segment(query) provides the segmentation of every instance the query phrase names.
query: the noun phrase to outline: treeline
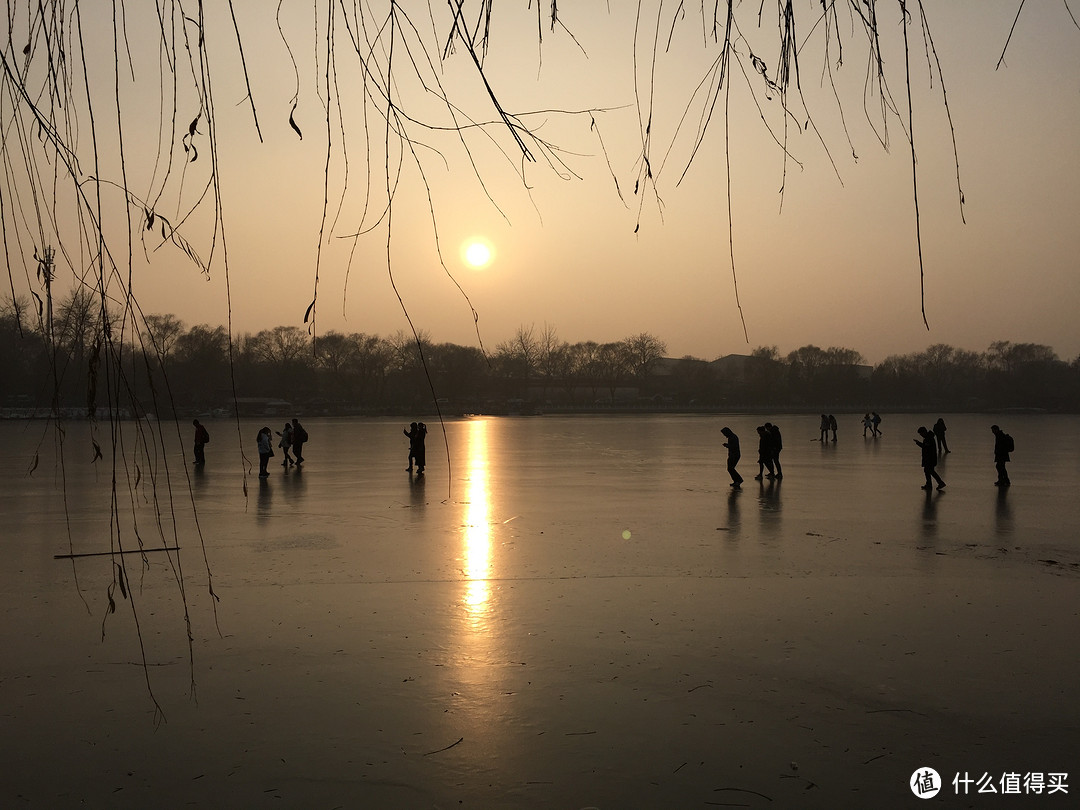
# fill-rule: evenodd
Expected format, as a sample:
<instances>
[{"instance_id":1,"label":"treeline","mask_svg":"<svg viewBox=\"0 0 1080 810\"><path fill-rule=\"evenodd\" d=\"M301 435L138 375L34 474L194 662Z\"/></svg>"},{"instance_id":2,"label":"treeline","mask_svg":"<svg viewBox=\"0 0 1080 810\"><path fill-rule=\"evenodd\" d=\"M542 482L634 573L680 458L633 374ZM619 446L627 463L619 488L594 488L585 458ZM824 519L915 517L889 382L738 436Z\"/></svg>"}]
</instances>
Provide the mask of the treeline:
<instances>
[{"instance_id":1,"label":"treeline","mask_svg":"<svg viewBox=\"0 0 1080 810\"><path fill-rule=\"evenodd\" d=\"M329 332L313 338L304 328L286 326L230 337L223 326L187 325L171 314L103 322L101 305L84 289L59 301L53 314L9 298L0 308L0 405L9 408L102 408L108 405L165 415L232 409L234 402L257 412L272 400L287 402L301 413L427 413L437 399L446 412L501 412L511 403L534 403L542 409L668 408L703 409L745 408L965 410L1016 407L1075 412L1080 409L1080 358L1063 362L1049 346L998 341L981 354L938 344L916 354L893 356L871 369L854 348L803 346L783 356L775 345L710 361L693 357L665 358L665 341L645 332L610 343L561 341L553 327L520 327L512 338L485 352L478 347L434 342L429 335L398 332L390 336Z\"/></svg>"}]
</instances>

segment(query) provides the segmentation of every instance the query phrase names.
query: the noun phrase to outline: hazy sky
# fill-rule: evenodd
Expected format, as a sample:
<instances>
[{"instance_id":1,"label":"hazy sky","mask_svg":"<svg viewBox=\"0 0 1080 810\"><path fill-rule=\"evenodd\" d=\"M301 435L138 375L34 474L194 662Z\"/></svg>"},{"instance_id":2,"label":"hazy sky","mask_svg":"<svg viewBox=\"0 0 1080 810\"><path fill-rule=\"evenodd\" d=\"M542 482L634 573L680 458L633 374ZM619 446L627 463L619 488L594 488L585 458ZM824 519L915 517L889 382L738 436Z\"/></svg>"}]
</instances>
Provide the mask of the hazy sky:
<instances>
[{"instance_id":1,"label":"hazy sky","mask_svg":"<svg viewBox=\"0 0 1080 810\"><path fill-rule=\"evenodd\" d=\"M553 325L563 340L609 341L647 330L666 341L669 355L708 358L774 344L784 353L807 343L856 348L871 362L940 342L981 351L996 339L1049 344L1068 360L1080 353L1080 226L1080 34L1064 3L1026 4L1001 67L997 68L1019 1L927 3L936 55L928 54L917 17L908 29L928 330L923 326L908 139L903 37L897 3L878 2L884 68L896 113L881 116L880 97L869 84L866 38L841 10L842 53L833 39L826 58L819 3L796 2L802 103L792 88L787 119L751 67L751 49L776 78L778 39L774 17L757 18L758 4L740 4L729 99L722 92L696 156L682 181L704 104L695 90L721 52L695 4L649 4L639 21L633 3L581 2L558 5L563 29L537 31L536 3L495 4L485 70L492 89L508 112L547 111L520 119L557 148L565 165L523 161L505 127L469 128L464 135L421 127L451 123L445 104L421 92L410 58L461 107L456 121L492 122L496 116L462 47L431 72L447 34L445 4L408 3L418 32L398 27L393 51L395 86L415 148L397 165L401 141L390 137L392 161L385 160L385 105L363 104L364 81L343 15L335 19L335 69L327 72L325 5L284 0L281 19L298 73L274 21L275 2L240 0L235 5L262 141L255 130L232 24L227 16L206 18L217 152L212 154L205 115L196 127L197 160L186 164L181 150L163 187L169 137L158 136L162 114L176 149L198 107L190 68L181 69L175 120L170 87L160 88L158 14L126 4L127 47L119 78L126 184L141 200L160 196L154 210L177 224L203 261L212 257L209 280L177 250L135 247L131 284L144 312L172 312L188 323L225 323L228 313L222 246L227 246L233 330L241 332L303 322L319 268L317 329L387 334L409 328L390 277L416 326L437 341L476 344L473 317L456 279L478 314L480 335L490 350L522 325ZM101 175L120 183L111 3L81 2ZM32 251L42 237L14 212L30 198L19 170L8 169L4 184L5 239L17 293L34 286ZM184 219L207 183L215 156L225 234L212 237L213 199ZM955 136L967 224L962 223L951 137L934 60L940 60ZM468 267L460 249L473 236L487 241L495 256L483 270ZM82 178L94 174L89 119L84 113L78 133ZM651 183L639 186L644 110L650 109ZM122 278L128 274L126 238L114 228L110 244ZM729 247L725 138L729 138L733 245ZM369 64L385 65L391 54L387 31ZM104 210L123 217L117 191L105 191ZM749 342L744 338L732 275L732 252ZM396 188L389 216L385 215L387 164ZM653 70L649 55L659 18L660 55ZM19 155L9 135L3 156L10 165ZM787 135L788 159L776 140Z\"/></svg>"}]
</instances>

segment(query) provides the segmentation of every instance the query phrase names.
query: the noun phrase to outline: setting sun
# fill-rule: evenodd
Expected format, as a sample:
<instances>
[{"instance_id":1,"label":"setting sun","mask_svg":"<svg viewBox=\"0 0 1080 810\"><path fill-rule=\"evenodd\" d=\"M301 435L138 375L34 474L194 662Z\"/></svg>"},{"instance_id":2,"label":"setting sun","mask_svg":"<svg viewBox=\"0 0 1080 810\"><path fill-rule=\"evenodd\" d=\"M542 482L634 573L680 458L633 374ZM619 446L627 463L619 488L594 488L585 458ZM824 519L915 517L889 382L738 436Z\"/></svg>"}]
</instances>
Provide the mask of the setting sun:
<instances>
[{"instance_id":1,"label":"setting sun","mask_svg":"<svg viewBox=\"0 0 1080 810\"><path fill-rule=\"evenodd\" d=\"M478 269L486 267L493 261L494 253L492 246L486 240L478 239L470 239L463 247L463 257L466 264L473 268Z\"/></svg>"}]
</instances>

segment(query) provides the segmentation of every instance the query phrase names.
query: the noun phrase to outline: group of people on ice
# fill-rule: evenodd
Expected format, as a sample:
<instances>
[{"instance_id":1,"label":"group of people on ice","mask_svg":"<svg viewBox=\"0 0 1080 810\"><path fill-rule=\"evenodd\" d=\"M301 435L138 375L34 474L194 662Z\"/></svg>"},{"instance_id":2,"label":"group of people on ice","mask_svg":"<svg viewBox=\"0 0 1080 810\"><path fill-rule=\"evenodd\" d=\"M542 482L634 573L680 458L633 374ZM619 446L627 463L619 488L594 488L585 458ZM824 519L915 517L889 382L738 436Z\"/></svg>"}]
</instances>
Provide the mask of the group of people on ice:
<instances>
[{"instance_id":1,"label":"group of people on ice","mask_svg":"<svg viewBox=\"0 0 1080 810\"><path fill-rule=\"evenodd\" d=\"M940 417L932 428L921 426L917 431L920 437L914 440L921 450L921 460L926 482L922 489L942 489L947 485L936 470L940 457L950 452L946 438L947 427ZM769 422L756 428L759 437L758 470L755 480L784 478L778 456L783 446L779 428ZM994 458L997 475L995 486L1008 487L1011 483L1006 466L1014 449L1014 439L995 424L990 427L995 437ZM731 487L739 490L744 479L738 471L737 466L741 458L740 438L726 425L721 431L725 439L723 446L727 448L727 470L732 480ZM835 442L836 424L835 416L822 415L820 441L825 442L831 430ZM864 416L864 437L867 430L872 430L875 437L881 435L879 428L880 416L876 414Z\"/></svg>"}]
</instances>

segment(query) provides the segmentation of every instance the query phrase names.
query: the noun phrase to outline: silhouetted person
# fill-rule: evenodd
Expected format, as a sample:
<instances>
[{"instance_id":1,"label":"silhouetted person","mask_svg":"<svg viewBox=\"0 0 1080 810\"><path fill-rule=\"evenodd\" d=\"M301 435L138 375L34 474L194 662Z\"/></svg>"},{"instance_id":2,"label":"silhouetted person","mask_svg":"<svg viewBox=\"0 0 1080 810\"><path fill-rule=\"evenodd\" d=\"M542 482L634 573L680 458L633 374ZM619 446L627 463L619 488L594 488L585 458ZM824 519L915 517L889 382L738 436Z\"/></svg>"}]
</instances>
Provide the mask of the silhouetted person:
<instances>
[{"instance_id":1,"label":"silhouetted person","mask_svg":"<svg viewBox=\"0 0 1080 810\"><path fill-rule=\"evenodd\" d=\"M407 472L413 472L415 453L415 445L418 428L417 422L412 422L408 429L403 429L403 433L409 440L409 447Z\"/></svg>"},{"instance_id":2,"label":"silhouetted person","mask_svg":"<svg viewBox=\"0 0 1080 810\"><path fill-rule=\"evenodd\" d=\"M755 476L755 480L762 480L764 476L764 470L768 469L770 479L774 477L774 469L772 453L773 440L771 435L766 427L763 425L756 428L759 438L759 455L758 459L759 473Z\"/></svg>"},{"instance_id":3,"label":"silhouetted person","mask_svg":"<svg viewBox=\"0 0 1080 810\"><path fill-rule=\"evenodd\" d=\"M829 417L825 414L821 414L819 429L820 433L819 441L823 443L828 441L829 421Z\"/></svg>"},{"instance_id":4,"label":"silhouetted person","mask_svg":"<svg viewBox=\"0 0 1080 810\"><path fill-rule=\"evenodd\" d=\"M194 464L201 465L205 464L204 447L210 440L208 432L198 419L193 419L193 425L195 429L194 436Z\"/></svg>"},{"instance_id":5,"label":"silhouetted person","mask_svg":"<svg viewBox=\"0 0 1080 810\"><path fill-rule=\"evenodd\" d=\"M422 422L418 422L416 435L415 439L412 443L412 451L418 474L423 476L426 462L426 452L425 439L427 432L426 424Z\"/></svg>"},{"instance_id":6,"label":"silhouetted person","mask_svg":"<svg viewBox=\"0 0 1080 810\"><path fill-rule=\"evenodd\" d=\"M837 441L837 430L838 426L836 418L833 414L828 414L829 429L832 433L832 441L835 442Z\"/></svg>"},{"instance_id":7,"label":"silhouetted person","mask_svg":"<svg viewBox=\"0 0 1080 810\"><path fill-rule=\"evenodd\" d=\"M935 470L938 458L936 441L930 430L925 427L919 427L918 432L923 440L915 439L915 443L921 447L921 461L925 476L926 482L922 488L928 490L932 488L931 479L936 480L938 490L947 486Z\"/></svg>"},{"instance_id":8,"label":"silhouetted person","mask_svg":"<svg viewBox=\"0 0 1080 810\"><path fill-rule=\"evenodd\" d=\"M265 426L257 433L257 444L260 461L260 468L259 477L263 478L268 477L267 465L270 459L273 455L272 442L272 434L269 427Z\"/></svg>"},{"instance_id":9,"label":"silhouetted person","mask_svg":"<svg viewBox=\"0 0 1080 810\"><path fill-rule=\"evenodd\" d=\"M298 467L304 460L302 453L303 447L309 438L307 432L297 419L293 417L292 422L292 442L293 452L295 456L295 462Z\"/></svg>"},{"instance_id":10,"label":"silhouetted person","mask_svg":"<svg viewBox=\"0 0 1080 810\"><path fill-rule=\"evenodd\" d=\"M771 445L771 457L776 474L775 476L778 480L783 478L782 467L780 461L780 454L783 448L781 431L777 426L768 422L764 426L770 435L772 440Z\"/></svg>"},{"instance_id":11,"label":"silhouetted person","mask_svg":"<svg viewBox=\"0 0 1080 810\"><path fill-rule=\"evenodd\" d=\"M868 430L870 430L873 436L874 424L873 426L873 421L869 412L864 415L862 422L864 430L864 438L866 438Z\"/></svg>"},{"instance_id":12,"label":"silhouetted person","mask_svg":"<svg viewBox=\"0 0 1080 810\"><path fill-rule=\"evenodd\" d=\"M736 434L729 427L723 427L721 432L728 440L722 444L728 448L727 469L732 479L731 487L736 488L741 488L741 484L744 480L737 470L736 467L741 457L740 443Z\"/></svg>"},{"instance_id":13,"label":"silhouetted person","mask_svg":"<svg viewBox=\"0 0 1080 810\"><path fill-rule=\"evenodd\" d=\"M873 427L873 432L874 436L878 436L883 435L879 427L882 420L881 416L876 412L872 412L871 416Z\"/></svg>"},{"instance_id":14,"label":"silhouetted person","mask_svg":"<svg viewBox=\"0 0 1080 810\"><path fill-rule=\"evenodd\" d=\"M994 458L998 476L995 486L1008 487L1011 483L1007 470L1006 465L1010 460L1010 454L1015 450L1013 438L1002 430L996 425L992 425L991 429L995 436Z\"/></svg>"},{"instance_id":15,"label":"silhouetted person","mask_svg":"<svg viewBox=\"0 0 1080 810\"><path fill-rule=\"evenodd\" d=\"M950 452L947 445L946 436L947 428L943 418L939 418L933 427L933 433L936 438L937 443L937 447L939 454L946 454Z\"/></svg>"},{"instance_id":16,"label":"silhouetted person","mask_svg":"<svg viewBox=\"0 0 1080 810\"><path fill-rule=\"evenodd\" d=\"M291 424L286 422L282 431L276 432L281 438L278 445L283 451L284 456L282 466L287 468L296 464L290 453L290 449L292 442L293 429Z\"/></svg>"}]
</instances>

